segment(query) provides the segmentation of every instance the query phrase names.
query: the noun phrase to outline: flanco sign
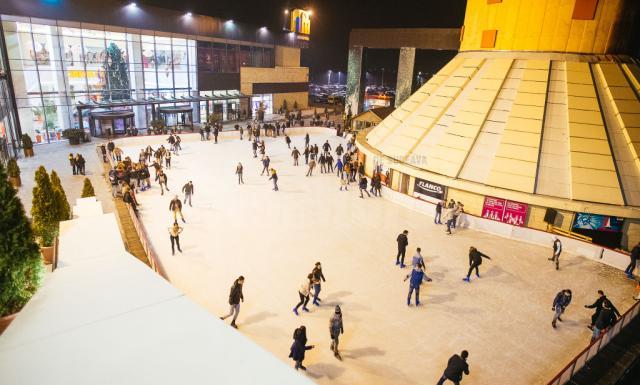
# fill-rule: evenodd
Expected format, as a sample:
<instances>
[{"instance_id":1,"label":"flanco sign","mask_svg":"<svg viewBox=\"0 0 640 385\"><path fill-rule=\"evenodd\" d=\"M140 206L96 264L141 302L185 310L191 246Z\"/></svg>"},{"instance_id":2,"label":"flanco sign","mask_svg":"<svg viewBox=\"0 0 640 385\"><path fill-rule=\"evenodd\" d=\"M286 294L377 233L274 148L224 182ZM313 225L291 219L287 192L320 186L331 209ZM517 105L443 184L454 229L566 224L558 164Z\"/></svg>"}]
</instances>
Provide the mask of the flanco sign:
<instances>
[{"instance_id":1,"label":"flanco sign","mask_svg":"<svg viewBox=\"0 0 640 385\"><path fill-rule=\"evenodd\" d=\"M434 198L439 200L443 200L445 196L445 187L439 184L418 178L415 178L414 191L414 196L421 198L427 197Z\"/></svg>"}]
</instances>

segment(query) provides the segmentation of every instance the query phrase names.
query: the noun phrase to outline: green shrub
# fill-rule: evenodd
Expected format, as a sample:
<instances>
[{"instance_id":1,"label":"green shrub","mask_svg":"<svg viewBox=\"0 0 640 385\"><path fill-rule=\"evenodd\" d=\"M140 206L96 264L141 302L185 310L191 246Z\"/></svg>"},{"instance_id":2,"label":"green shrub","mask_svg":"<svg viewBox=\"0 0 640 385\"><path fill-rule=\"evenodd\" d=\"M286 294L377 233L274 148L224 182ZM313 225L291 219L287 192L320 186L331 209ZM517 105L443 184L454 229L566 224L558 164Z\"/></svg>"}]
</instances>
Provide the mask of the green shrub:
<instances>
[{"instance_id":1,"label":"green shrub","mask_svg":"<svg viewBox=\"0 0 640 385\"><path fill-rule=\"evenodd\" d=\"M53 169L51 172L50 178L54 192L54 195L57 208L58 216L58 221L62 221L69 220L71 216L71 209L64 190L61 184L61 181L54 169Z\"/></svg>"},{"instance_id":2,"label":"green shrub","mask_svg":"<svg viewBox=\"0 0 640 385\"><path fill-rule=\"evenodd\" d=\"M16 178L20 176L20 169L18 165L16 160L12 158L8 161L7 166L7 172L8 176L12 178Z\"/></svg>"},{"instance_id":3,"label":"green shrub","mask_svg":"<svg viewBox=\"0 0 640 385\"><path fill-rule=\"evenodd\" d=\"M23 134L21 138L22 139L23 149L27 149L28 150L33 148L33 142L29 135L27 134Z\"/></svg>"},{"instance_id":4,"label":"green shrub","mask_svg":"<svg viewBox=\"0 0 640 385\"><path fill-rule=\"evenodd\" d=\"M89 178L85 178L84 181L83 189L82 191L81 198L91 197L95 196L94 188L93 187Z\"/></svg>"},{"instance_id":5,"label":"green shrub","mask_svg":"<svg viewBox=\"0 0 640 385\"><path fill-rule=\"evenodd\" d=\"M60 214L57 206L53 187L45 168L41 165L35 173L35 180L36 184L33 190L33 196L31 213L32 219L32 225L34 233L43 247L48 247L52 245L57 233Z\"/></svg>"},{"instance_id":6,"label":"green shrub","mask_svg":"<svg viewBox=\"0 0 640 385\"><path fill-rule=\"evenodd\" d=\"M34 239L34 235L30 226L21 202L17 196L16 191L8 182L4 168L0 163L0 317L18 312L37 290L43 273L43 268L39 249Z\"/></svg>"}]
</instances>

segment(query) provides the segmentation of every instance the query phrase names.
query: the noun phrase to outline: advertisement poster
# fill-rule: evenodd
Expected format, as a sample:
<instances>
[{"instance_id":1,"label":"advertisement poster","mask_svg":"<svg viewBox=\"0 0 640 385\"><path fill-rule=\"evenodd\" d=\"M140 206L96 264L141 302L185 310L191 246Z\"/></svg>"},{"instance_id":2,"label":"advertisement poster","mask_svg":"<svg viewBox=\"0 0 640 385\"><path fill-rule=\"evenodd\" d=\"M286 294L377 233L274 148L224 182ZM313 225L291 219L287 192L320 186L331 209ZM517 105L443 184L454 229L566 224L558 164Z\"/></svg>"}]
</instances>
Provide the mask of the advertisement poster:
<instances>
[{"instance_id":1,"label":"advertisement poster","mask_svg":"<svg viewBox=\"0 0 640 385\"><path fill-rule=\"evenodd\" d=\"M621 218L585 213L576 213L575 222L574 220L573 229L593 230L597 231L620 232L622 231L623 219Z\"/></svg>"},{"instance_id":2,"label":"advertisement poster","mask_svg":"<svg viewBox=\"0 0 640 385\"><path fill-rule=\"evenodd\" d=\"M419 178L415 178L414 191L413 196L429 201L440 200L444 200L446 191L445 186L425 180Z\"/></svg>"},{"instance_id":3,"label":"advertisement poster","mask_svg":"<svg viewBox=\"0 0 640 385\"><path fill-rule=\"evenodd\" d=\"M523 203L487 196L485 198L481 217L502 222L508 224L518 226L524 226L528 209L528 205Z\"/></svg>"}]
</instances>

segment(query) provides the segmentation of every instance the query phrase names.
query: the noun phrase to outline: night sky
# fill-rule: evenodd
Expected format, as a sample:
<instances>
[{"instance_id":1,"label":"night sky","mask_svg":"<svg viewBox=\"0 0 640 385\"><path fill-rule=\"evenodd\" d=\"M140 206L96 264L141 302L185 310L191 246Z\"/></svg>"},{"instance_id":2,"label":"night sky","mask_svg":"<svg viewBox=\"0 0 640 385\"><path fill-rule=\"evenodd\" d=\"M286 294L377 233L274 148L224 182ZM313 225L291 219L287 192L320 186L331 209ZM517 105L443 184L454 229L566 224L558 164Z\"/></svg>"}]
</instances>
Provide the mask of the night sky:
<instances>
[{"instance_id":1,"label":"night sky","mask_svg":"<svg viewBox=\"0 0 640 385\"><path fill-rule=\"evenodd\" d=\"M266 26L275 30L282 28L284 20L284 8L309 8L313 10L311 29L311 47L302 53L302 65L310 67L313 74L325 73L329 70L346 72L349 31L353 28L416 27L457 28L463 25L466 0L393 0L389 1L375 0L364 1L352 0L310 0L306 1L286 0L263 0L259 1L239 0L210 1L196 0L144 0L139 3L223 18L228 18L260 26ZM379 65L384 66L384 56Z\"/></svg>"}]
</instances>

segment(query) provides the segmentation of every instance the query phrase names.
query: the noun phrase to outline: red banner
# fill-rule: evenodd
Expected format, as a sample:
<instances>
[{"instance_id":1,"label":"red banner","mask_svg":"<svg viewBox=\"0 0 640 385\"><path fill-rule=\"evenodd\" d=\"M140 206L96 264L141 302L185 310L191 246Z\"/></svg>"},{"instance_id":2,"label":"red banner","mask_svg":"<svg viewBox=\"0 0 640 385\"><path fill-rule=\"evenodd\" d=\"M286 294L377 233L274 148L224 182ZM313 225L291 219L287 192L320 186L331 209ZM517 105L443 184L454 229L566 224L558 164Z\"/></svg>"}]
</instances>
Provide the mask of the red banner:
<instances>
[{"instance_id":1,"label":"red banner","mask_svg":"<svg viewBox=\"0 0 640 385\"><path fill-rule=\"evenodd\" d=\"M528 209L528 204L487 196L484 201L482 216L484 218L490 219L517 226L524 226Z\"/></svg>"}]
</instances>

